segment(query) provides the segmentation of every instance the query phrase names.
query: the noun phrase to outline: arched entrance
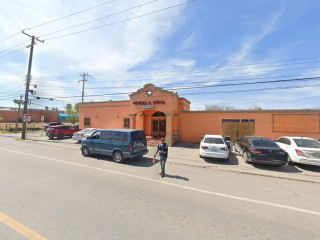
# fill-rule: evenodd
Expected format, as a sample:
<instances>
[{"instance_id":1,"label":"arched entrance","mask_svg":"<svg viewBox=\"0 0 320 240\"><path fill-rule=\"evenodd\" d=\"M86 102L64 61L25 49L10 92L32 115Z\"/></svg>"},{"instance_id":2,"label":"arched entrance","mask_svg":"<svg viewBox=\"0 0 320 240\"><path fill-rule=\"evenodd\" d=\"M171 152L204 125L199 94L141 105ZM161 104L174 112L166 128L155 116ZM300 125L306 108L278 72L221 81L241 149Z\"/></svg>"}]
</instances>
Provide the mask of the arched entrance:
<instances>
[{"instance_id":1,"label":"arched entrance","mask_svg":"<svg viewBox=\"0 0 320 240\"><path fill-rule=\"evenodd\" d=\"M151 118L151 132L153 137L165 137L166 135L166 116L163 112L159 112L159 111L153 114Z\"/></svg>"}]
</instances>

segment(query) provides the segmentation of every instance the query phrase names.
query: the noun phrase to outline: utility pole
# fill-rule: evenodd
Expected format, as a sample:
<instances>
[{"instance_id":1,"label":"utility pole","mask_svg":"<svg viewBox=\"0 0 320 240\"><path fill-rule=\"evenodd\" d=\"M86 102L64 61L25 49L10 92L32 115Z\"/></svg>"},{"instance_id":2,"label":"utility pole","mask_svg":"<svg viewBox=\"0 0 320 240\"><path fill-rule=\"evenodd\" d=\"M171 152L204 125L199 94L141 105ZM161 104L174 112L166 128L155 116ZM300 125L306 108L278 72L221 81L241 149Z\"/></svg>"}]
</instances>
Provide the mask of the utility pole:
<instances>
[{"instance_id":1,"label":"utility pole","mask_svg":"<svg viewBox=\"0 0 320 240\"><path fill-rule=\"evenodd\" d=\"M22 100L22 95L20 95L20 99L18 103L18 110L16 122L15 129L16 133L18 130L18 123L21 106Z\"/></svg>"},{"instance_id":2,"label":"utility pole","mask_svg":"<svg viewBox=\"0 0 320 240\"><path fill-rule=\"evenodd\" d=\"M24 116L27 114L28 102L29 89L31 78L31 70L33 54L33 48L35 44L35 40L37 40L43 43L45 41L42 41L34 36L31 36L23 31L21 32L31 38L30 52L29 59L28 70L26 84L26 88L24 102L24 107L23 114ZM24 119L22 127L22 132L21 139L25 139L26 133L26 122Z\"/></svg>"},{"instance_id":3,"label":"utility pole","mask_svg":"<svg viewBox=\"0 0 320 240\"><path fill-rule=\"evenodd\" d=\"M81 82L83 82L82 91L82 102L84 102L84 92L85 82L87 81L86 78L87 76L91 76L87 73L84 73L79 75L83 77L83 79L78 81L79 82L83 81Z\"/></svg>"}]
</instances>

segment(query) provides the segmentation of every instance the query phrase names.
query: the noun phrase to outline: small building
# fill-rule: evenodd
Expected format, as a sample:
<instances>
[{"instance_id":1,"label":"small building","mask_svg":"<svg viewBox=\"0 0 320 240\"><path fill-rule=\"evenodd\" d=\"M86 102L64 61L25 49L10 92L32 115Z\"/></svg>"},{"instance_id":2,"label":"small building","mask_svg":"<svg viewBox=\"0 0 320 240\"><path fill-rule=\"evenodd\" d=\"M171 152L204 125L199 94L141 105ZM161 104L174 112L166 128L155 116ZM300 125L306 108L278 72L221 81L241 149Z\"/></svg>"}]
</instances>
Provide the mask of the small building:
<instances>
[{"instance_id":1,"label":"small building","mask_svg":"<svg viewBox=\"0 0 320 240\"><path fill-rule=\"evenodd\" d=\"M91 127L109 129L120 128L127 128L144 130L147 136L158 137L165 137L167 143L171 146L178 142L191 142L198 143L201 137L207 134L217 134L225 136L231 136L233 140L248 135L263 136L274 139L284 135L289 136L299 136L310 137L320 139L320 110L241 110L219 111L190 111L190 101L184 98L180 98L177 92L168 91L150 84L146 84L145 86L129 96L131 100L119 101L93 102L83 103L79 103L79 120L80 128L84 128Z\"/></svg>"}]
</instances>

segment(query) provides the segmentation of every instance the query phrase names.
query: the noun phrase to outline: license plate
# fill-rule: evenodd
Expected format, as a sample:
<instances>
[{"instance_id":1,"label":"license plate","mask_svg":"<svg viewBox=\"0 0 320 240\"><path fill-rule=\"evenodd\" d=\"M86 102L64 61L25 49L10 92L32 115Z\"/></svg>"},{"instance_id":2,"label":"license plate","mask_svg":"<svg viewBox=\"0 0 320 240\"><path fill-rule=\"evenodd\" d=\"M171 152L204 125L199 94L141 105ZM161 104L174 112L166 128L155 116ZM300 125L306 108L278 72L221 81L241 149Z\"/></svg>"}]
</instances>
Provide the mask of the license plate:
<instances>
[{"instance_id":1,"label":"license plate","mask_svg":"<svg viewBox=\"0 0 320 240\"><path fill-rule=\"evenodd\" d=\"M212 152L216 152L218 150L216 148L212 148Z\"/></svg>"}]
</instances>

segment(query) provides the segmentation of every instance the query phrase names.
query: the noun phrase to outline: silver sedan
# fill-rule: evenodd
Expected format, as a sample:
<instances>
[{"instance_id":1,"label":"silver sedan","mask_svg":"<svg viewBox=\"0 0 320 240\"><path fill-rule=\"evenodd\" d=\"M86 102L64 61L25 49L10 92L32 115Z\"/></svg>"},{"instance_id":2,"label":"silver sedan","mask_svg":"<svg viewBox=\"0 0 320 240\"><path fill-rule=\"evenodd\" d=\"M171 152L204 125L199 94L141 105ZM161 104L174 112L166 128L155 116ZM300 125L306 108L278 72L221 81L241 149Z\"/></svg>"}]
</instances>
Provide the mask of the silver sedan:
<instances>
[{"instance_id":1,"label":"silver sedan","mask_svg":"<svg viewBox=\"0 0 320 240\"><path fill-rule=\"evenodd\" d=\"M72 139L74 140L78 140L76 141L81 142L85 136L91 134L96 130L98 129L95 128L88 128L84 129L80 131L73 134Z\"/></svg>"}]
</instances>

